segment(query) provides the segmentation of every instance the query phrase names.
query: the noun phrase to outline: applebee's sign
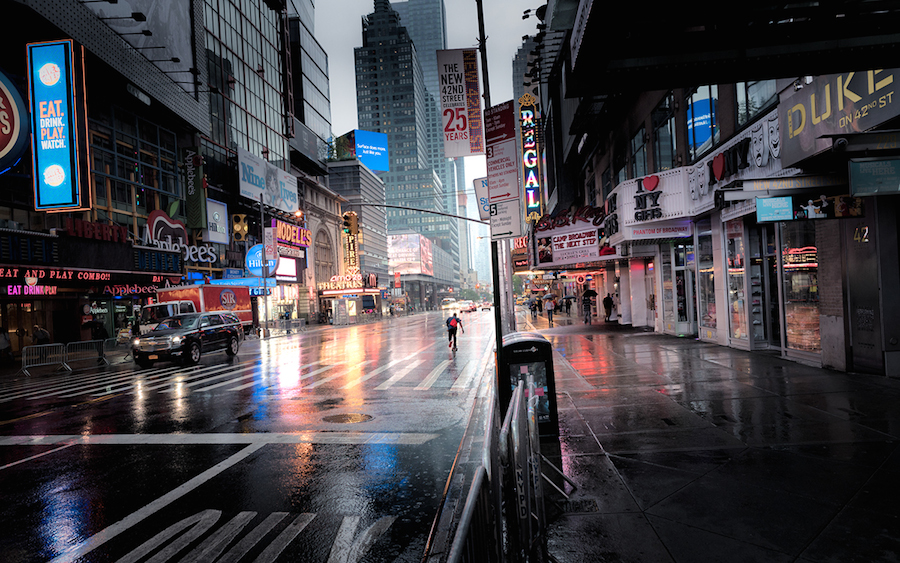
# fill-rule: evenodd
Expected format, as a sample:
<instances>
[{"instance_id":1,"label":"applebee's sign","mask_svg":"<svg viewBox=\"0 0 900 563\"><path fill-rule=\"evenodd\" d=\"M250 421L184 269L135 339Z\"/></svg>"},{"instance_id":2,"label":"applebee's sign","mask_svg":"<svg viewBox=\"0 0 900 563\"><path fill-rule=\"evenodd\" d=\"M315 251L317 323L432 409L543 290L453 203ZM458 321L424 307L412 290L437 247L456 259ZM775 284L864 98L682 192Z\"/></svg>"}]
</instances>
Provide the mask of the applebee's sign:
<instances>
[{"instance_id":1,"label":"applebee's sign","mask_svg":"<svg viewBox=\"0 0 900 563\"><path fill-rule=\"evenodd\" d=\"M157 210L150 213L142 239L142 244L168 250L179 250L183 255L184 261L189 262L215 263L218 259L214 246L204 246L188 245L188 233L186 227L181 221L173 220L163 211Z\"/></svg>"}]
</instances>

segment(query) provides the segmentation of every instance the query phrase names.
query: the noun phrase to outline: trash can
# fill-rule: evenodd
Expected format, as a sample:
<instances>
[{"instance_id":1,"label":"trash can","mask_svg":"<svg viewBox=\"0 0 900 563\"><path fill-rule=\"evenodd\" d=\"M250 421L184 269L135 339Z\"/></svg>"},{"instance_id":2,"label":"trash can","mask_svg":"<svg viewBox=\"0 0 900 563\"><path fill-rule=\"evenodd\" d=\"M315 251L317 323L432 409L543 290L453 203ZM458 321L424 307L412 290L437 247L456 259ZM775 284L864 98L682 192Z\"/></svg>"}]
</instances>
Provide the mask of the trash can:
<instances>
[{"instance_id":1,"label":"trash can","mask_svg":"<svg viewBox=\"0 0 900 563\"><path fill-rule=\"evenodd\" d=\"M533 378L538 398L536 413L540 437L559 435L557 404L551 342L538 333L526 332L514 332L503 337L501 350L498 356L498 393L502 417L506 413L514 390L520 380L526 381L530 374Z\"/></svg>"}]
</instances>

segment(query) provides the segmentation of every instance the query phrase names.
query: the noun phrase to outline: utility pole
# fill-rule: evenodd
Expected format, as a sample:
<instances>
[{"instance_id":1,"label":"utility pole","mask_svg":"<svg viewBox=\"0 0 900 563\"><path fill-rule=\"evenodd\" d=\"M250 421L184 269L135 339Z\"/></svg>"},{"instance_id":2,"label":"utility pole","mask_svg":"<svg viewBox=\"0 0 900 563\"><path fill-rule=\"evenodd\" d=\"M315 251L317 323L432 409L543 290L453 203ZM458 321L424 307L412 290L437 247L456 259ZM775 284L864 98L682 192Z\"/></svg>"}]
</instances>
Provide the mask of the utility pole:
<instances>
[{"instance_id":1,"label":"utility pole","mask_svg":"<svg viewBox=\"0 0 900 563\"><path fill-rule=\"evenodd\" d=\"M502 303L500 285L498 241L491 240L491 249L493 293L496 341L496 354L498 359L502 346ZM486 41L482 0L476 0L479 31L478 41L481 60L483 81L483 96L486 110L491 107L486 46Z\"/></svg>"}]
</instances>

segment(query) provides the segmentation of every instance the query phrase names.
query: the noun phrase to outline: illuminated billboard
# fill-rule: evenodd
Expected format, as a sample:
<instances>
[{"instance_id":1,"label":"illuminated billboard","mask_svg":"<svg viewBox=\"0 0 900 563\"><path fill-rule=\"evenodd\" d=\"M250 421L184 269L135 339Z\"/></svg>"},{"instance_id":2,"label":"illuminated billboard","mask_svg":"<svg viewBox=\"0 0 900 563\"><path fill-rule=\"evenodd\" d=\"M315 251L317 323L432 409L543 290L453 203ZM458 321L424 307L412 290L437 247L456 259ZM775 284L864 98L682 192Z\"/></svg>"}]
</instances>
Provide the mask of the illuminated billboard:
<instances>
[{"instance_id":1,"label":"illuminated billboard","mask_svg":"<svg viewBox=\"0 0 900 563\"><path fill-rule=\"evenodd\" d=\"M29 136L28 111L18 89L11 79L0 70L0 175L19 160L27 148Z\"/></svg>"},{"instance_id":2,"label":"illuminated billboard","mask_svg":"<svg viewBox=\"0 0 900 563\"><path fill-rule=\"evenodd\" d=\"M403 235L389 235L388 240L389 265L394 274L402 275L417 274L433 276L433 250L431 241L419 234L405 234Z\"/></svg>"},{"instance_id":3,"label":"illuminated billboard","mask_svg":"<svg viewBox=\"0 0 900 563\"><path fill-rule=\"evenodd\" d=\"M353 130L333 140L331 159L339 161L357 159L373 172L388 172L390 168L389 163L388 140L387 135L383 133L360 130Z\"/></svg>"},{"instance_id":4,"label":"illuminated billboard","mask_svg":"<svg viewBox=\"0 0 900 563\"><path fill-rule=\"evenodd\" d=\"M33 181L36 210L52 212L70 211L89 208L89 183L86 135L86 112L84 100L83 56L76 61L74 44L70 39L52 42L27 44L27 55L29 106L31 113Z\"/></svg>"}]
</instances>

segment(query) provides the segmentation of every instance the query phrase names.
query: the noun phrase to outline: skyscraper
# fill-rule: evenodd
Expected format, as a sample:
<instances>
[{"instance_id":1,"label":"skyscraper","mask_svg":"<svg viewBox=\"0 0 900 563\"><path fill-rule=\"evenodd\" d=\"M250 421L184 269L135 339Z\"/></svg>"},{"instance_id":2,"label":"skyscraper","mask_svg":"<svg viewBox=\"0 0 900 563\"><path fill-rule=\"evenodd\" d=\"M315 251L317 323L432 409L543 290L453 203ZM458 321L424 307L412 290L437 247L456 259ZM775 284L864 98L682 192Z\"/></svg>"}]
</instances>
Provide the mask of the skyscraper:
<instances>
[{"instance_id":1,"label":"skyscraper","mask_svg":"<svg viewBox=\"0 0 900 563\"><path fill-rule=\"evenodd\" d=\"M447 20L444 0L406 0L401 2L392 2L391 6L400 16L400 24L406 28L416 48L424 79L425 86L432 99L436 110L429 122L428 152L431 165L442 182L445 195L445 206L449 214L465 215L458 207L457 192L466 190L463 159L449 159L444 156L441 115L440 110L440 87L437 66L436 51L448 48ZM465 221L461 221L459 227L462 238L460 259L463 271L468 269L467 232Z\"/></svg>"},{"instance_id":2,"label":"skyscraper","mask_svg":"<svg viewBox=\"0 0 900 563\"><path fill-rule=\"evenodd\" d=\"M459 220L446 216L456 211L454 194L449 196L442 181L433 167L434 161L431 150L434 135L440 140L436 102L427 89L416 45L388 0L375 0L375 11L363 19L363 46L354 50L355 58L359 128L387 134L390 160L390 171L381 175L385 183L387 204L410 209L387 209L388 231L392 233L417 232L430 239L453 258L455 275L453 280L436 280L441 284L459 288ZM451 192L455 192L455 172ZM416 209L437 212L424 213Z\"/></svg>"}]
</instances>

